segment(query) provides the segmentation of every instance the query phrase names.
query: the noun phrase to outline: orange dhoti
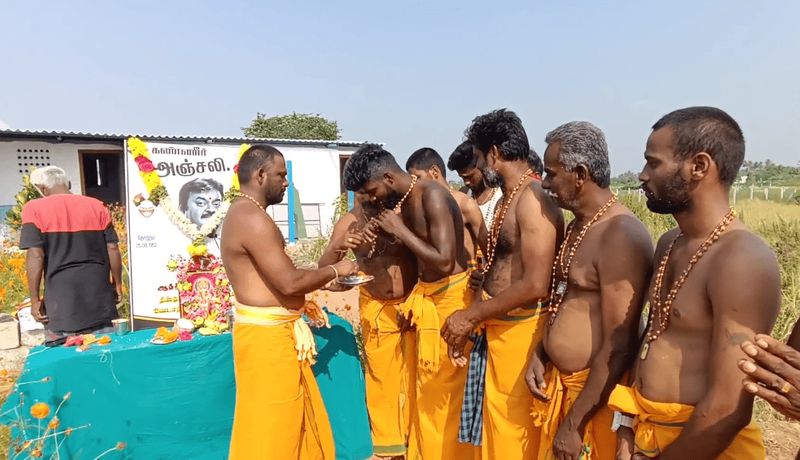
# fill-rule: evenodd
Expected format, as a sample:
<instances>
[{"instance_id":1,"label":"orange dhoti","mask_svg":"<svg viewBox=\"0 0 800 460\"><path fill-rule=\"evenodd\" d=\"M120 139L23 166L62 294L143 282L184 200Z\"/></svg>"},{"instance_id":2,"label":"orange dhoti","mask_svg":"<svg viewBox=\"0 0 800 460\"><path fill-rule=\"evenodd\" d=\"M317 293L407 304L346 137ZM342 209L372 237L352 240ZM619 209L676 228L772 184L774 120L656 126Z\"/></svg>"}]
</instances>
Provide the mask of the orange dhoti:
<instances>
[{"instance_id":1,"label":"orange dhoti","mask_svg":"<svg viewBox=\"0 0 800 460\"><path fill-rule=\"evenodd\" d=\"M311 367L315 353L313 335L301 316L302 312L278 307L250 307L236 303L233 333L233 352L236 383L236 401L229 456L233 460L274 459L335 460L335 448L328 416Z\"/></svg>"},{"instance_id":2,"label":"orange dhoti","mask_svg":"<svg viewBox=\"0 0 800 460\"><path fill-rule=\"evenodd\" d=\"M409 428L409 372L408 359L407 346L413 345L414 337L412 332L401 332L398 315L398 306L404 300L381 300L373 298L363 287L360 292L360 312L366 359L365 375L367 406L375 455L384 456L396 456L405 454Z\"/></svg>"},{"instance_id":3,"label":"orange dhoti","mask_svg":"<svg viewBox=\"0 0 800 460\"><path fill-rule=\"evenodd\" d=\"M476 448L469 444L461 444L457 441L467 368L453 366L447 355L447 345L440 335L440 329L449 315L470 305L474 294L468 287L467 272L442 279L436 282L419 282L400 309L405 315L411 314L412 323L416 326L416 368L412 374L416 383L416 391L411 408L412 425L409 439L408 458L412 460L452 460L471 459L475 456Z\"/></svg>"},{"instance_id":4,"label":"orange dhoti","mask_svg":"<svg viewBox=\"0 0 800 460\"><path fill-rule=\"evenodd\" d=\"M503 319L492 319L485 323L485 334L487 346L486 378L485 382L483 416L483 430L480 450L484 459L498 459L519 460L535 458L538 448L539 429L534 424L534 420L530 410L533 398L525 381L525 373L531 352L540 343L547 316L546 309L538 305L531 308L522 308L511 311Z\"/></svg>"},{"instance_id":5,"label":"orange dhoti","mask_svg":"<svg viewBox=\"0 0 800 460\"><path fill-rule=\"evenodd\" d=\"M684 424L688 421L695 409L693 406L677 403L654 402L647 399L639 392L637 388L617 385L609 399L609 407L613 410L635 415L635 452L640 453L648 457L657 457L680 435ZM751 422L748 426L740 431L729 446L717 459L728 460L738 460L745 459L750 460L765 459L766 455L761 432L755 422Z\"/></svg>"},{"instance_id":6,"label":"orange dhoti","mask_svg":"<svg viewBox=\"0 0 800 460\"><path fill-rule=\"evenodd\" d=\"M555 459L552 448L554 440L560 425L564 420L583 389L589 376L589 369L571 374L561 373L555 366L549 365L547 373L547 393L550 398L549 402L534 399L534 415L537 425L541 426L541 438L538 460L551 460ZM583 449L581 458L585 460L592 459L611 459L615 457L617 440L616 435L611 429L613 418L613 413L605 404L595 414L586 426L583 435Z\"/></svg>"}]
</instances>

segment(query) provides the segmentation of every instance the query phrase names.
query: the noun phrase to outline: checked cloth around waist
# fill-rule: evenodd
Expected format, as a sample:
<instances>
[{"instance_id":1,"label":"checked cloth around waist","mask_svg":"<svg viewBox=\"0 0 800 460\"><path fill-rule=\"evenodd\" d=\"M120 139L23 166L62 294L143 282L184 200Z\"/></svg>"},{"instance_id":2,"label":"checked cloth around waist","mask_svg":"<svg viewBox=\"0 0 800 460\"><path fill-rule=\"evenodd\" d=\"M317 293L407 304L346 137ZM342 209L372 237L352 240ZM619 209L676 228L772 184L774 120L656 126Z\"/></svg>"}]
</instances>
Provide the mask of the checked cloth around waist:
<instances>
[{"instance_id":1,"label":"checked cloth around waist","mask_svg":"<svg viewBox=\"0 0 800 460\"><path fill-rule=\"evenodd\" d=\"M488 361L488 342L485 332L473 334L470 338L474 343L470 353L459 427L459 434L458 438L460 443L470 443L476 446L481 446L483 422L483 411L487 365ZM514 315L508 315L504 318L492 321L502 322L507 321L516 321L529 318L540 314L542 308L546 308L549 302L541 302L531 309L514 309ZM489 298L488 294L484 293L484 300Z\"/></svg>"}]
</instances>

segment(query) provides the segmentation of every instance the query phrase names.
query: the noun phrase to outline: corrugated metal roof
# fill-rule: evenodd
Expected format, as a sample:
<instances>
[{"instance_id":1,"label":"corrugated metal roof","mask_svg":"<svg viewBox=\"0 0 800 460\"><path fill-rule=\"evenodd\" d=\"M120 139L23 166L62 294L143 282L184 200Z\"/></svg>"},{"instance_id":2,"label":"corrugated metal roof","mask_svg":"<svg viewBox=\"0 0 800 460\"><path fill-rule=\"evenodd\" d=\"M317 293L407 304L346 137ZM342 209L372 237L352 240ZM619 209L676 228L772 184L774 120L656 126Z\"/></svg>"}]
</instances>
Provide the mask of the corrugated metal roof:
<instances>
[{"instance_id":1,"label":"corrugated metal roof","mask_svg":"<svg viewBox=\"0 0 800 460\"><path fill-rule=\"evenodd\" d=\"M367 141L343 141L292 139L235 137L217 136L198 136L192 135L174 136L139 134L126 134L56 131L38 131L11 129L0 129L0 139L5 138L51 138L59 140L73 139L92 140L111 140L120 141L132 137L138 137L144 140L171 142L235 143L269 143L287 145L311 145L356 147L367 143Z\"/></svg>"}]
</instances>

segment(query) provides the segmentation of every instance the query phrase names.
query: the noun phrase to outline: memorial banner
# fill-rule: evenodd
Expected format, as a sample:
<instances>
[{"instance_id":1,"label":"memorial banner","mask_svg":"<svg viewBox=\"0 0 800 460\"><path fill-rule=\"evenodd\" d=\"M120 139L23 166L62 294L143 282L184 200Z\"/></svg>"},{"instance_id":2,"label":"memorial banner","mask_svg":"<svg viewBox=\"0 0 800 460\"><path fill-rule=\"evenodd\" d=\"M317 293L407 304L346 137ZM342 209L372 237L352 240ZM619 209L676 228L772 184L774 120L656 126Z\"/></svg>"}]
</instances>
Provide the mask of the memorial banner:
<instances>
[{"instance_id":1,"label":"memorial banner","mask_svg":"<svg viewBox=\"0 0 800 460\"><path fill-rule=\"evenodd\" d=\"M229 206L233 191L239 189L235 171L238 159L247 146L145 142L131 137L126 144L126 177L128 217L131 312L135 329L168 324L182 316L194 320L198 327L208 326L224 330L228 320L221 316L229 306L230 289L219 258L220 250L221 223Z\"/></svg>"}]
</instances>

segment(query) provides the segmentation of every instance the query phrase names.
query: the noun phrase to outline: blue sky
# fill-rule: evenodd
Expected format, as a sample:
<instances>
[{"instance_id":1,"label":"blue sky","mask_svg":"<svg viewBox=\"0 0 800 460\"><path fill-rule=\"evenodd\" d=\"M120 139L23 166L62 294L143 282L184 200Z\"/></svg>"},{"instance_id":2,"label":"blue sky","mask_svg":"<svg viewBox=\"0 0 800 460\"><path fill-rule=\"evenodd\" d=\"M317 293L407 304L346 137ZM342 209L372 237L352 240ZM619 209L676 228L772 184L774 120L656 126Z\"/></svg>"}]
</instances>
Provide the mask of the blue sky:
<instances>
[{"instance_id":1,"label":"blue sky","mask_svg":"<svg viewBox=\"0 0 800 460\"><path fill-rule=\"evenodd\" d=\"M689 105L716 105L727 111L742 124L748 143L747 158L798 165L800 141L796 133L800 115L800 1L621 2L389 2L371 1L257 2L231 1L45 2L0 0L0 122L15 128L166 134L239 135L256 113L314 112L338 121L344 139L380 141L402 161L417 147L432 146L446 157L459 142L472 117L505 106L520 113L534 148L543 152L545 132L564 122L578 119L592 121L607 133L613 173L641 169L643 147L651 125L664 113Z\"/></svg>"}]
</instances>

